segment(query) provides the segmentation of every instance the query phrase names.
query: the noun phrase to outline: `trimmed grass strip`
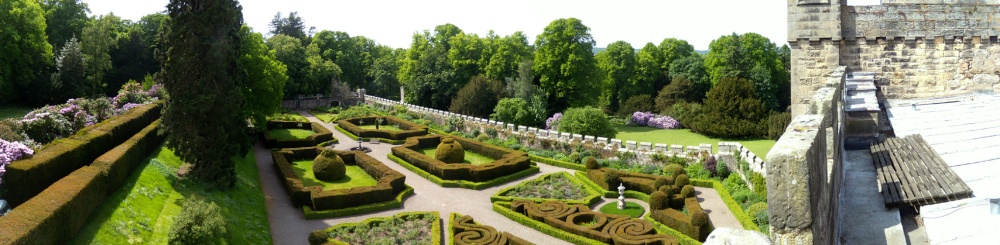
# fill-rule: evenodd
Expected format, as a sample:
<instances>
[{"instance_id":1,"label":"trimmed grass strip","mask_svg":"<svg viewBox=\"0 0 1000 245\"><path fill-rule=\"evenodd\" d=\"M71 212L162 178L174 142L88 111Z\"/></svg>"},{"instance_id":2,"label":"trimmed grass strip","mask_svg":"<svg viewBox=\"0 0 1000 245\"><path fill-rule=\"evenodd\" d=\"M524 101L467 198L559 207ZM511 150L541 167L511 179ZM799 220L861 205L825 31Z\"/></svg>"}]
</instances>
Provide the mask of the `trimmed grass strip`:
<instances>
[{"instance_id":1,"label":"trimmed grass strip","mask_svg":"<svg viewBox=\"0 0 1000 245\"><path fill-rule=\"evenodd\" d=\"M274 137L279 140L286 140L305 139L316 133L311 130L301 129L274 129L270 130L270 134Z\"/></svg>"},{"instance_id":2,"label":"trimmed grass strip","mask_svg":"<svg viewBox=\"0 0 1000 245\"><path fill-rule=\"evenodd\" d=\"M495 159L473 152L469 151L465 151L465 155L464 162L473 165L480 165L489 164L495 161ZM433 158L435 157L436 148L426 148L422 149L422 153Z\"/></svg>"}]
</instances>

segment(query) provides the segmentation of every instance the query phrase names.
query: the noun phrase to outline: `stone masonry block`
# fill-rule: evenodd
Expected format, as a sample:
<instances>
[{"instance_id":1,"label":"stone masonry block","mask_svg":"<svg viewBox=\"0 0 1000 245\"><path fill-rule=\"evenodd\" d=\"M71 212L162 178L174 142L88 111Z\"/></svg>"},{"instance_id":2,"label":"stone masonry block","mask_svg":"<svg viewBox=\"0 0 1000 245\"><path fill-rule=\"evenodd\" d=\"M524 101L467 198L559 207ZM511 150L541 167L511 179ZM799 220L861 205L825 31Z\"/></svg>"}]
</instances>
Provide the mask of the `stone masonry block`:
<instances>
[{"instance_id":1,"label":"stone masonry block","mask_svg":"<svg viewBox=\"0 0 1000 245\"><path fill-rule=\"evenodd\" d=\"M804 115L797 117L793 120L785 133L776 143L767 157L769 164L766 179L780 179L784 181L771 181L767 182L770 224L775 229L808 229L813 223L813 218L812 208L816 205L811 201L810 182L810 161L821 161L826 162L825 154L820 155L813 153L821 148L825 150L825 137L819 135L820 127L823 117L818 115Z\"/></svg>"}]
</instances>

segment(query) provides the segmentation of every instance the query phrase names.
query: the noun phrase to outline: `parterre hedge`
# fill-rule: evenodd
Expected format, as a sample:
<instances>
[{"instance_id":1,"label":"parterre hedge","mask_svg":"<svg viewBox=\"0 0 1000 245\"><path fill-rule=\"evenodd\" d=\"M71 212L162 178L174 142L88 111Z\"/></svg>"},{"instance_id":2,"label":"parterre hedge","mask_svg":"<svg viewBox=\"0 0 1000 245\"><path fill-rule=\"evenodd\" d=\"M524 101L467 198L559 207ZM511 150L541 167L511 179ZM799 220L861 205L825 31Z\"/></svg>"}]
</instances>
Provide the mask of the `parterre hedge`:
<instances>
[{"instance_id":1,"label":"parterre hedge","mask_svg":"<svg viewBox=\"0 0 1000 245\"><path fill-rule=\"evenodd\" d=\"M387 222L397 218L400 219L407 219L411 216L415 216L418 218L422 218L430 214L435 221L440 220L440 215L436 212L403 212L390 217L380 217L370 218L360 222L347 223L343 223L321 230L317 230L310 233L309 244L314 245L349 245L347 243L331 239L327 236L324 241L324 235L333 230L345 227L370 226ZM441 244L442 239L441 234L441 222L433 222L430 233L431 235L431 244Z\"/></svg>"},{"instance_id":2,"label":"parterre hedge","mask_svg":"<svg viewBox=\"0 0 1000 245\"><path fill-rule=\"evenodd\" d=\"M4 185L8 187L5 199L16 207L38 194L51 185L72 172L90 163L109 150L124 142L160 117L162 102L156 102L137 107L123 114L82 129L72 136L54 141L44 146L31 157L15 161L6 167L6 173L4 177Z\"/></svg>"},{"instance_id":3,"label":"parterre hedge","mask_svg":"<svg viewBox=\"0 0 1000 245\"><path fill-rule=\"evenodd\" d=\"M321 210L318 211L314 210L309 206L303 206L304 218L308 220L315 219L321 219L363 214L390 209L402 207L403 200L414 193L414 189L407 185L405 190L396 195L395 199L391 201L377 203L353 207L339 209Z\"/></svg>"},{"instance_id":4,"label":"parterre hedge","mask_svg":"<svg viewBox=\"0 0 1000 245\"><path fill-rule=\"evenodd\" d=\"M335 151L344 160L346 165L356 165L362 168L368 174L379 181L375 186L357 187L346 189L326 190L318 186L304 186L302 180L294 171L291 162L297 160L314 158L322 151L323 147L305 147L301 148L289 148L271 151L274 163L282 178L286 188L292 196L293 203L298 206L308 206L313 210L323 210L348 208L390 201L406 188L404 175L386 166L377 160L361 152L353 151Z\"/></svg>"},{"instance_id":5,"label":"parterre hedge","mask_svg":"<svg viewBox=\"0 0 1000 245\"><path fill-rule=\"evenodd\" d=\"M403 140L410 137L428 135L428 127L407 121L393 116L371 116L365 117L350 118L336 121L339 126L357 137L370 138L378 138L394 140ZM398 125L401 131L380 130L370 129L363 129L357 125L362 121L366 124L375 124L379 118L384 120L381 125Z\"/></svg>"},{"instance_id":6,"label":"parterre hedge","mask_svg":"<svg viewBox=\"0 0 1000 245\"><path fill-rule=\"evenodd\" d=\"M509 175L528 169L531 165L530 159L526 153L490 145L460 137L433 135L411 137L407 139L405 144L392 148L392 154L397 157L427 172L444 180L463 180L475 182L483 182ZM460 143L466 151L474 152L496 160L489 164L480 165L462 164L452 164L443 162L426 155L419 151L422 149L436 147L441 141L443 137L449 137Z\"/></svg>"},{"instance_id":7,"label":"parterre hedge","mask_svg":"<svg viewBox=\"0 0 1000 245\"><path fill-rule=\"evenodd\" d=\"M687 215L673 208L657 210L652 210L651 215L653 219L670 227L680 232L689 237L694 238L700 241L705 241L711 231L707 213L698 205L697 198L691 197L684 200L684 207L687 208Z\"/></svg>"},{"instance_id":8,"label":"parterre hedge","mask_svg":"<svg viewBox=\"0 0 1000 245\"><path fill-rule=\"evenodd\" d=\"M535 245L508 232L499 232L493 227L476 223L471 216L455 213L451 213L449 235L451 238L450 244L466 245L481 244L508 245Z\"/></svg>"},{"instance_id":9,"label":"parterre hedge","mask_svg":"<svg viewBox=\"0 0 1000 245\"><path fill-rule=\"evenodd\" d=\"M264 145L269 148L291 148L316 146L324 142L334 140L334 138L331 131L319 123L313 122L281 121L267 121L267 129L304 129L316 132L304 139L278 139L272 136L269 131L264 131L262 134Z\"/></svg>"},{"instance_id":10,"label":"parterre hedge","mask_svg":"<svg viewBox=\"0 0 1000 245\"><path fill-rule=\"evenodd\" d=\"M0 244L57 244L76 236L91 214L95 210L122 184L129 174L148 154L152 150L162 142L163 136L158 134L157 129L160 121L156 121L118 146L98 157L91 165L79 168L54 183L4 216L0 216Z\"/></svg>"},{"instance_id":11,"label":"parterre hedge","mask_svg":"<svg viewBox=\"0 0 1000 245\"><path fill-rule=\"evenodd\" d=\"M695 186L715 189L719 194L724 203L725 203L731 212L737 219L745 230L760 230L758 226L753 221L755 217L750 217L745 213L740 204L737 203L726 188L724 187L722 183L716 180L708 180L692 179L691 184Z\"/></svg>"},{"instance_id":12,"label":"parterre hedge","mask_svg":"<svg viewBox=\"0 0 1000 245\"><path fill-rule=\"evenodd\" d=\"M576 204L593 205L601 201L602 192L584 183L567 172L558 172L544 175L534 180L529 181L540 181L557 176L561 176L571 182L571 183L579 185L583 187L584 192L588 193L588 196L582 199L561 199L539 198L530 198L507 196L507 194L514 190L519 186L524 185L526 182L503 189L498 192L490 198L492 202L505 201L510 202L516 199L521 199L532 200L538 202L554 200L562 201L571 204Z\"/></svg>"},{"instance_id":13,"label":"parterre hedge","mask_svg":"<svg viewBox=\"0 0 1000 245\"><path fill-rule=\"evenodd\" d=\"M505 176L482 182L475 182L463 180L444 180L434 175L391 154L386 157L399 164L405 168L426 179L442 187L458 187L476 190L480 190L503 184L508 182L540 172L539 167L537 166L531 166L527 169Z\"/></svg>"},{"instance_id":14,"label":"parterre hedge","mask_svg":"<svg viewBox=\"0 0 1000 245\"><path fill-rule=\"evenodd\" d=\"M540 222L546 225L586 239L607 244L679 244L676 238L666 234L658 234L652 223L641 219L620 215L606 214L592 211L587 206L578 204L571 205L560 201L549 201L538 203L527 200L517 200L509 204L509 209L517 214L525 216L532 220ZM515 221L537 229L541 224L519 220ZM565 239L570 242L579 243L574 240L583 240L578 238L573 240ZM538 230L548 233L543 229ZM498 202L499 205L506 202ZM559 237L564 235L552 235ZM583 242L588 244L593 242Z\"/></svg>"}]
</instances>

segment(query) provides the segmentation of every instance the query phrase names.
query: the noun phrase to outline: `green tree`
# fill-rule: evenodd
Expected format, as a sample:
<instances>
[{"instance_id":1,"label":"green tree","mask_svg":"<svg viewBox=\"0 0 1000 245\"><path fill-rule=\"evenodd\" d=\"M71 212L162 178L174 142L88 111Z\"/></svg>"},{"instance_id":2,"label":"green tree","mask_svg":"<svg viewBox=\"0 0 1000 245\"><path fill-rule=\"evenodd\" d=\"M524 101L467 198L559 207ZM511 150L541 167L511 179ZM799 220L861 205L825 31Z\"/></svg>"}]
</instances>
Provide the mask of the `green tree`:
<instances>
[{"instance_id":1,"label":"green tree","mask_svg":"<svg viewBox=\"0 0 1000 245\"><path fill-rule=\"evenodd\" d=\"M526 109L532 117L522 125L542 126L547 116L546 107L547 109L547 102L545 98L546 93L539 86L534 84L534 77L532 71L532 60L525 60L518 65L517 77L507 77L507 91L508 95L526 102Z\"/></svg>"},{"instance_id":2,"label":"green tree","mask_svg":"<svg viewBox=\"0 0 1000 245\"><path fill-rule=\"evenodd\" d=\"M606 73L601 97L607 112L612 113L617 113L622 104L629 98L634 95L641 93L648 93L652 84L639 84L635 78L637 61L634 49L630 44L624 41L617 41L608 45L607 49L596 55L598 66Z\"/></svg>"},{"instance_id":3,"label":"green tree","mask_svg":"<svg viewBox=\"0 0 1000 245\"><path fill-rule=\"evenodd\" d=\"M708 92L700 114L695 120L696 122L689 126L693 131L713 137L732 138L764 137L767 132L767 127L761 122L769 116L767 109L762 101L756 98L752 82L746 79L734 78L724 78Z\"/></svg>"},{"instance_id":4,"label":"green tree","mask_svg":"<svg viewBox=\"0 0 1000 245\"><path fill-rule=\"evenodd\" d=\"M782 105L779 101L778 90L790 81L790 75L786 70L776 45L767 38L755 33L747 33L740 35L734 33L714 40L710 43L710 51L705 60L705 66L713 85L725 78L740 78L752 81L757 98L761 99L770 110L780 110Z\"/></svg>"},{"instance_id":5,"label":"green tree","mask_svg":"<svg viewBox=\"0 0 1000 245\"><path fill-rule=\"evenodd\" d=\"M284 88L283 94L286 98L290 98L296 95L307 94L314 90L307 79L306 74L309 64L306 55L306 49L302 45L300 40L296 38L282 34L278 34L267 39L266 43L269 48L274 51L277 59L287 67L287 73L288 79Z\"/></svg>"},{"instance_id":6,"label":"green tree","mask_svg":"<svg viewBox=\"0 0 1000 245\"><path fill-rule=\"evenodd\" d=\"M296 38L304 43L301 44L305 45L309 37L306 34L305 22L299 17L297 12L294 11L289 13L287 17L282 16L281 12L277 12L272 20L269 24L270 29L269 32L272 35L284 35Z\"/></svg>"},{"instance_id":7,"label":"green tree","mask_svg":"<svg viewBox=\"0 0 1000 245\"><path fill-rule=\"evenodd\" d=\"M504 95L504 87L502 83L498 81L488 79L482 76L476 76L461 89L451 103L449 111L455 113L483 118L489 117L498 102Z\"/></svg>"},{"instance_id":8,"label":"green tree","mask_svg":"<svg viewBox=\"0 0 1000 245\"><path fill-rule=\"evenodd\" d=\"M85 59L81 49L80 44L75 37L71 37L62 47L59 55L55 59L56 71L52 76L54 87L58 92L54 95L53 101L63 101L72 98L82 97L90 90L85 74Z\"/></svg>"},{"instance_id":9,"label":"green tree","mask_svg":"<svg viewBox=\"0 0 1000 245\"><path fill-rule=\"evenodd\" d=\"M678 76L668 85L663 87L659 92L655 100L655 108L662 114L670 114L675 103L699 103L703 100L704 96L707 91L702 90L691 81L683 76Z\"/></svg>"},{"instance_id":10,"label":"green tree","mask_svg":"<svg viewBox=\"0 0 1000 245\"><path fill-rule=\"evenodd\" d=\"M48 42L53 46L54 50L61 50L63 45L70 39L74 37L79 38L82 36L82 30L88 24L89 5L79 0L41 0L42 6L45 12L45 18L47 26L46 33L48 36Z\"/></svg>"},{"instance_id":11,"label":"green tree","mask_svg":"<svg viewBox=\"0 0 1000 245\"><path fill-rule=\"evenodd\" d=\"M245 74L240 66L242 14L240 4L234 0L216 0L204 1L184 0L171 0L166 7L170 20L165 31L160 35L164 50L158 56L163 64L164 85L170 96L163 114L163 126L167 133L167 144L183 161L194 164L189 174L195 179L204 182L210 188L226 189L234 186L236 180L233 157L247 152L251 143L251 139L244 112L246 102L241 89Z\"/></svg>"},{"instance_id":12,"label":"green tree","mask_svg":"<svg viewBox=\"0 0 1000 245\"><path fill-rule=\"evenodd\" d=\"M0 34L0 78L0 103L12 101L29 101L36 104L45 103L48 96L37 93L22 93L26 91L41 91L51 83L48 75L53 59L53 48L47 40L44 12L36 0L5 0L0 2Z\"/></svg>"},{"instance_id":13,"label":"green tree","mask_svg":"<svg viewBox=\"0 0 1000 245\"><path fill-rule=\"evenodd\" d=\"M250 27L243 25L240 32L242 42L239 60L244 77L244 81L240 82L242 86L242 94L247 103L243 111L243 117L248 118L253 126L258 130L263 130L266 124L266 117L280 111L285 83L288 79L286 66L277 60L275 51L268 49L261 34L252 31Z\"/></svg>"},{"instance_id":14,"label":"green tree","mask_svg":"<svg viewBox=\"0 0 1000 245\"><path fill-rule=\"evenodd\" d=\"M397 61L400 57L405 56L405 50L401 49L392 49L388 46L380 45L371 52L374 62L370 67L365 67L366 76L371 81L366 88L368 92L374 95L389 99L399 99L399 92L400 84L396 75L399 70L399 64Z\"/></svg>"},{"instance_id":15,"label":"green tree","mask_svg":"<svg viewBox=\"0 0 1000 245\"><path fill-rule=\"evenodd\" d=\"M710 89L712 85L709 79L709 77L704 65L704 58L699 55L694 55L692 56L684 57L671 63L669 74L671 81L679 77L683 77L690 81L701 94L697 94L699 98L704 98L704 93ZM698 101L689 101L692 102L701 102L701 99L696 100Z\"/></svg>"},{"instance_id":16,"label":"green tree","mask_svg":"<svg viewBox=\"0 0 1000 245\"><path fill-rule=\"evenodd\" d=\"M598 82L599 76L597 64L592 52L595 42L591 36L589 27L585 26L579 19L573 18L555 20L550 23L536 39L535 46L537 48L532 69L540 78L540 85L547 93L547 99L550 112L560 111L566 108L590 105L595 105L596 99L600 93L599 86L595 86Z\"/></svg>"},{"instance_id":17,"label":"green tree","mask_svg":"<svg viewBox=\"0 0 1000 245\"><path fill-rule=\"evenodd\" d=\"M490 114L490 119L520 125L533 126L538 125L533 112L528 104L528 102L520 98L504 98L499 101L494 109L492 114Z\"/></svg>"},{"instance_id":18,"label":"green tree","mask_svg":"<svg viewBox=\"0 0 1000 245\"><path fill-rule=\"evenodd\" d=\"M110 51L117 47L117 40L122 31L121 26L122 21L119 17L112 14L96 17L91 23L84 28L81 40L82 50L86 58L87 77L89 88L85 93L89 98L103 93L106 84L106 78L109 72L112 68L112 63Z\"/></svg>"},{"instance_id":19,"label":"green tree","mask_svg":"<svg viewBox=\"0 0 1000 245\"><path fill-rule=\"evenodd\" d=\"M321 57L336 64L342 69L343 73L340 79L344 82L353 87L362 87L365 76L365 71L362 64L364 56L363 46L368 38L360 37L352 37L345 32L324 30L319 32L313 37L312 42L319 48Z\"/></svg>"},{"instance_id":20,"label":"green tree","mask_svg":"<svg viewBox=\"0 0 1000 245\"><path fill-rule=\"evenodd\" d=\"M668 84L670 80L669 80L666 72L661 66L662 58L659 58L660 55L658 47L652 43L647 43L642 49L637 52L636 57L636 68L634 80L635 84L648 84L649 88L653 90L660 89Z\"/></svg>"},{"instance_id":21,"label":"green tree","mask_svg":"<svg viewBox=\"0 0 1000 245\"><path fill-rule=\"evenodd\" d=\"M459 81L470 81L471 78L482 73L479 62L486 47L483 40L478 35L472 34L460 33L450 38L448 43L450 47L448 51L448 58L454 71L454 80Z\"/></svg>"},{"instance_id":22,"label":"green tree","mask_svg":"<svg viewBox=\"0 0 1000 245\"><path fill-rule=\"evenodd\" d=\"M686 57L699 55L695 51L693 46L688 43L687 41L673 38L666 38L659 44L658 48L661 53L659 57L660 59L661 69L665 72L669 74L670 70L670 65L675 61Z\"/></svg>"},{"instance_id":23,"label":"green tree","mask_svg":"<svg viewBox=\"0 0 1000 245\"><path fill-rule=\"evenodd\" d=\"M517 76L518 74L518 65L525 61L532 61L533 49L529 44L527 36L522 32L519 31L512 34L496 40L491 43L493 55L484 55L483 58L488 60L482 71L487 78L501 80Z\"/></svg>"},{"instance_id":24,"label":"green tree","mask_svg":"<svg viewBox=\"0 0 1000 245\"><path fill-rule=\"evenodd\" d=\"M112 47L109 53L111 60L112 67L108 72L106 80L107 87L104 93L113 97L125 82L131 80L141 81L148 75L157 73L161 68L159 62L156 61L154 54L156 47L156 41L155 37L167 16L161 13L157 13L144 16L138 22L132 23L127 20L123 20L120 26L126 26L125 30L117 39L117 44Z\"/></svg>"},{"instance_id":25,"label":"green tree","mask_svg":"<svg viewBox=\"0 0 1000 245\"><path fill-rule=\"evenodd\" d=\"M451 104L450 100L467 81L457 81L454 70L448 57L450 46L447 41L452 37L459 34L461 30L451 24L436 26L434 34L427 31L420 33L415 33L411 44L400 64L399 81L405 88L406 102L441 109L445 109Z\"/></svg>"},{"instance_id":26,"label":"green tree","mask_svg":"<svg viewBox=\"0 0 1000 245\"><path fill-rule=\"evenodd\" d=\"M319 49L314 43L306 48L306 59L308 66L305 72L305 80L309 86L308 93L331 93L334 80L338 80L343 71L334 63L321 57Z\"/></svg>"},{"instance_id":27,"label":"green tree","mask_svg":"<svg viewBox=\"0 0 1000 245\"><path fill-rule=\"evenodd\" d=\"M575 134L590 135L602 137L614 138L617 132L611 125L607 115L599 109L590 106L579 108L570 108L566 110L558 126L558 130Z\"/></svg>"}]
</instances>

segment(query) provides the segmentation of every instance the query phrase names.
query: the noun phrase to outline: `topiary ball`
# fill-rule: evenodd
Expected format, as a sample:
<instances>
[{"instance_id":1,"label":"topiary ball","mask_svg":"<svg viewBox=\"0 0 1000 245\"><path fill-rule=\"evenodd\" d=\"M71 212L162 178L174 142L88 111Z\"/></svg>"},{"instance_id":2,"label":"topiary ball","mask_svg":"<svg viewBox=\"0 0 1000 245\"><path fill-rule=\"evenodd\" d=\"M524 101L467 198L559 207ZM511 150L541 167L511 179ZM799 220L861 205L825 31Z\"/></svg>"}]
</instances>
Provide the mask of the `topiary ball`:
<instances>
[{"instance_id":1,"label":"topiary ball","mask_svg":"<svg viewBox=\"0 0 1000 245\"><path fill-rule=\"evenodd\" d=\"M691 224L695 226L702 226L708 223L709 218L707 213L702 210L698 210L691 213Z\"/></svg>"},{"instance_id":2,"label":"topiary ball","mask_svg":"<svg viewBox=\"0 0 1000 245\"><path fill-rule=\"evenodd\" d=\"M666 177L660 176L662 177L657 177L654 182L654 186L656 189L660 189L663 186L669 185L668 179Z\"/></svg>"},{"instance_id":3,"label":"topiary ball","mask_svg":"<svg viewBox=\"0 0 1000 245\"><path fill-rule=\"evenodd\" d=\"M686 198L689 197L694 197L695 195L695 191L692 185L685 185L681 190L680 195L681 193L681 196Z\"/></svg>"},{"instance_id":4,"label":"topiary ball","mask_svg":"<svg viewBox=\"0 0 1000 245\"><path fill-rule=\"evenodd\" d=\"M436 159L446 163L463 163L465 159L465 152L463 148L460 143L454 140L453 138L448 137L442 139L441 142L437 147L435 153L435 157Z\"/></svg>"},{"instance_id":5,"label":"topiary ball","mask_svg":"<svg viewBox=\"0 0 1000 245\"><path fill-rule=\"evenodd\" d=\"M681 174L674 179L674 185L679 188L683 188L682 187L690 184L690 182L689 177L685 174Z\"/></svg>"},{"instance_id":6,"label":"topiary ball","mask_svg":"<svg viewBox=\"0 0 1000 245\"><path fill-rule=\"evenodd\" d=\"M323 230L314 230L309 234L308 241L310 245L321 245L326 243L329 242L329 235Z\"/></svg>"},{"instance_id":7,"label":"topiary ball","mask_svg":"<svg viewBox=\"0 0 1000 245\"><path fill-rule=\"evenodd\" d=\"M587 169L600 169L601 167L596 158L592 157L586 157L584 161Z\"/></svg>"},{"instance_id":8,"label":"topiary ball","mask_svg":"<svg viewBox=\"0 0 1000 245\"><path fill-rule=\"evenodd\" d=\"M751 205L747 208L745 213L749 216L753 217L757 216L758 213L762 212L766 212L768 208L768 204L764 202L759 202Z\"/></svg>"},{"instance_id":9,"label":"topiary ball","mask_svg":"<svg viewBox=\"0 0 1000 245\"><path fill-rule=\"evenodd\" d=\"M668 196L665 192L661 191L654 191L650 196L650 201L649 205L652 210L659 210L664 209L669 206L668 205L668 200L669 202Z\"/></svg>"},{"instance_id":10,"label":"topiary ball","mask_svg":"<svg viewBox=\"0 0 1000 245\"><path fill-rule=\"evenodd\" d=\"M665 167L665 172L668 176L672 177L676 180L676 179L679 175L686 174L686 172L682 166L678 164L670 164Z\"/></svg>"},{"instance_id":11,"label":"topiary ball","mask_svg":"<svg viewBox=\"0 0 1000 245\"><path fill-rule=\"evenodd\" d=\"M670 197L673 194L671 189L670 186L662 186L658 188L657 191L663 192L669 195Z\"/></svg>"},{"instance_id":12,"label":"topiary ball","mask_svg":"<svg viewBox=\"0 0 1000 245\"><path fill-rule=\"evenodd\" d=\"M346 167L342 158L331 149L325 148L313 161L313 171L316 179L324 181L336 181L344 178L346 173Z\"/></svg>"}]
</instances>

